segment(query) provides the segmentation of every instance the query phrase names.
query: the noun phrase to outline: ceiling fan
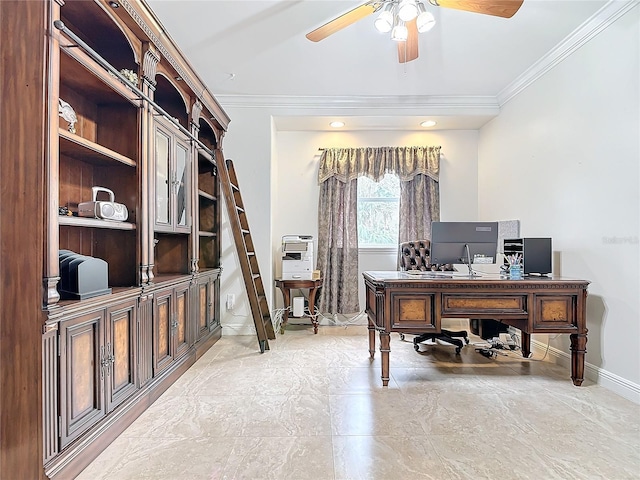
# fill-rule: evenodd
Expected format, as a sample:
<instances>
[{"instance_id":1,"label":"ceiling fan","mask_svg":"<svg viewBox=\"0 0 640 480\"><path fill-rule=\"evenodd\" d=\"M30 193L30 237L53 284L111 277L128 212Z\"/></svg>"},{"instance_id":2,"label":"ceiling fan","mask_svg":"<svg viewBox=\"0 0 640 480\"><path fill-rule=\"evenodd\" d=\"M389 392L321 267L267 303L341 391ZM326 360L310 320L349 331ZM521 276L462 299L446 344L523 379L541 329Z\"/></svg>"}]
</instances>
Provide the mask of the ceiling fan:
<instances>
[{"instance_id":1,"label":"ceiling fan","mask_svg":"<svg viewBox=\"0 0 640 480\"><path fill-rule=\"evenodd\" d=\"M432 14L427 11L422 1L418 0L370 0L324 24L306 35L309 40L317 42L326 38L334 33L376 12L381 12L375 22L376 28L382 32L391 32L392 38L398 42L398 58L400 63L406 63L418 58L418 34L429 30L435 25L435 20ZM518 11L524 0L428 0L430 5L507 18L511 17Z\"/></svg>"}]
</instances>

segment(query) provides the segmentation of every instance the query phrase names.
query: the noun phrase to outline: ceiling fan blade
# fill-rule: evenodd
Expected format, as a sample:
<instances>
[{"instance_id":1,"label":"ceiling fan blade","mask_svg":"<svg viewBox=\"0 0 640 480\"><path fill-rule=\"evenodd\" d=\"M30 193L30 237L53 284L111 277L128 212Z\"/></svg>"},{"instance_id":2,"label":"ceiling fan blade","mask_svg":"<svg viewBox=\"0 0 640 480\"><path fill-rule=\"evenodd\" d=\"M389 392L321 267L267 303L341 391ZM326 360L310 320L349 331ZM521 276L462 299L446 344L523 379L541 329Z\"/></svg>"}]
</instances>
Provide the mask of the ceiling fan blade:
<instances>
[{"instance_id":1,"label":"ceiling fan blade","mask_svg":"<svg viewBox=\"0 0 640 480\"><path fill-rule=\"evenodd\" d=\"M381 4L382 3L370 3L368 2L355 8L332 20L309 33L305 36L312 41L317 42L346 27L362 19L378 10Z\"/></svg>"},{"instance_id":2,"label":"ceiling fan blade","mask_svg":"<svg viewBox=\"0 0 640 480\"><path fill-rule=\"evenodd\" d=\"M406 63L418 58L418 32L416 19L414 19L405 23L408 31L408 37L406 42L398 42L398 57L400 63Z\"/></svg>"},{"instance_id":3,"label":"ceiling fan blade","mask_svg":"<svg viewBox=\"0 0 640 480\"><path fill-rule=\"evenodd\" d=\"M428 0L432 5L472 12L506 18L510 18L518 11L524 0L488 0L484 1L480 0L476 1L470 0Z\"/></svg>"}]
</instances>

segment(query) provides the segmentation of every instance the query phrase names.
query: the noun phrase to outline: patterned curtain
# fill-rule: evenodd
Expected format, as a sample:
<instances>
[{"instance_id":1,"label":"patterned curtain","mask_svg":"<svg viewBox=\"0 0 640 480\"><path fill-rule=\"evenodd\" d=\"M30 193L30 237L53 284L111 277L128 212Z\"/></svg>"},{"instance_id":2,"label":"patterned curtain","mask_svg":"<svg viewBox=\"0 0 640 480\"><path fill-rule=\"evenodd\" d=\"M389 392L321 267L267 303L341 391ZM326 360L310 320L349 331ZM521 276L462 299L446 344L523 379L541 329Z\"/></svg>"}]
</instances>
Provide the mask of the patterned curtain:
<instances>
[{"instance_id":1,"label":"patterned curtain","mask_svg":"<svg viewBox=\"0 0 640 480\"><path fill-rule=\"evenodd\" d=\"M323 287L320 294L319 308L321 312L350 314L360 311L358 296L357 184L357 178L364 175L378 182L387 173L397 174L401 182L400 217L400 238L412 236L406 239L430 238L430 232L424 232L425 227L430 230L431 219L439 218L439 194L438 183L440 151L439 147L389 147L335 148L325 149L321 156L318 177L320 188L318 219L318 266L323 276Z\"/></svg>"},{"instance_id":2,"label":"patterned curtain","mask_svg":"<svg viewBox=\"0 0 640 480\"><path fill-rule=\"evenodd\" d=\"M410 180L400 182L400 196L399 209L400 213L399 228L399 243L410 241L431 239L431 221L440 221L439 182L428 175L417 174Z\"/></svg>"},{"instance_id":3,"label":"patterned curtain","mask_svg":"<svg viewBox=\"0 0 640 480\"><path fill-rule=\"evenodd\" d=\"M321 183L318 212L318 254L317 258L318 268L322 273L323 279L323 286L320 292L319 311L324 312L349 314L359 312L358 287L358 247L357 224L357 179L344 182L335 177L331 177Z\"/></svg>"}]
</instances>

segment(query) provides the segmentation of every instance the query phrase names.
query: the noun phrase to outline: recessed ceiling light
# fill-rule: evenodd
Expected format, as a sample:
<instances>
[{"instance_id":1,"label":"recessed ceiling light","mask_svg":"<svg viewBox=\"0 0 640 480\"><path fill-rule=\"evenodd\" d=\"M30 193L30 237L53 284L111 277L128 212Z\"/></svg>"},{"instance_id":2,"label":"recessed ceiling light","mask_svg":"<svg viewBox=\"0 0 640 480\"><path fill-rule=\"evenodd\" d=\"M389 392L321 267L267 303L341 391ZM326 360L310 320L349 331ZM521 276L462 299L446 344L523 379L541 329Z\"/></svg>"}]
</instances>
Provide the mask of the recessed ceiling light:
<instances>
[{"instance_id":1,"label":"recessed ceiling light","mask_svg":"<svg viewBox=\"0 0 640 480\"><path fill-rule=\"evenodd\" d=\"M435 126L437 122L436 122L432 120L427 120L429 121L425 121L420 124L423 127L430 127Z\"/></svg>"},{"instance_id":2,"label":"recessed ceiling light","mask_svg":"<svg viewBox=\"0 0 640 480\"><path fill-rule=\"evenodd\" d=\"M109 1L108 4L113 8L118 8L120 6L118 2L114 1Z\"/></svg>"},{"instance_id":3,"label":"recessed ceiling light","mask_svg":"<svg viewBox=\"0 0 640 480\"><path fill-rule=\"evenodd\" d=\"M329 124L329 125L334 128L340 128L345 126L345 123L341 121L334 121Z\"/></svg>"}]
</instances>

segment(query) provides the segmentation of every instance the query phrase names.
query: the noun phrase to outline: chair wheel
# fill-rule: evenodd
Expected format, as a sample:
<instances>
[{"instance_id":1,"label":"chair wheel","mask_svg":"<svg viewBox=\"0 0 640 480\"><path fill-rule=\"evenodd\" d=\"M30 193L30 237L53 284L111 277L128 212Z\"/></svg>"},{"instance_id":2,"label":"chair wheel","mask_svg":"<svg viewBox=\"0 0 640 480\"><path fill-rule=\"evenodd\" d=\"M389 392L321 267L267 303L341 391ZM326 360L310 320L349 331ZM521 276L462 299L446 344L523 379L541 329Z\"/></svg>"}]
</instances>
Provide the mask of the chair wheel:
<instances>
[{"instance_id":1,"label":"chair wheel","mask_svg":"<svg viewBox=\"0 0 640 480\"><path fill-rule=\"evenodd\" d=\"M455 355L459 355L461 351L461 347L456 347L455 353L457 354Z\"/></svg>"},{"instance_id":2,"label":"chair wheel","mask_svg":"<svg viewBox=\"0 0 640 480\"><path fill-rule=\"evenodd\" d=\"M405 335L403 333L399 333L400 340L404 341L405 339Z\"/></svg>"},{"instance_id":3,"label":"chair wheel","mask_svg":"<svg viewBox=\"0 0 640 480\"><path fill-rule=\"evenodd\" d=\"M414 344L414 350L417 352L419 352L419 344L415 343L417 344Z\"/></svg>"},{"instance_id":4,"label":"chair wheel","mask_svg":"<svg viewBox=\"0 0 640 480\"><path fill-rule=\"evenodd\" d=\"M469 339L470 338L466 337L464 339L467 345L470 343Z\"/></svg>"}]
</instances>

